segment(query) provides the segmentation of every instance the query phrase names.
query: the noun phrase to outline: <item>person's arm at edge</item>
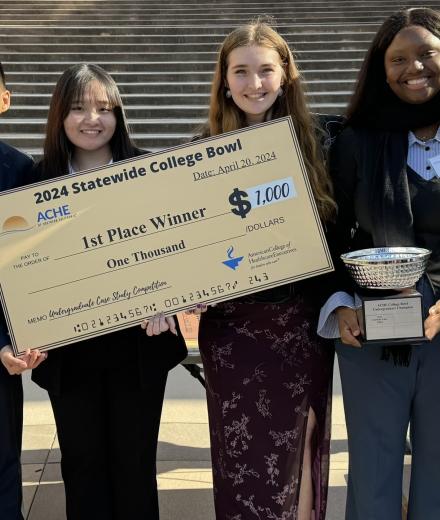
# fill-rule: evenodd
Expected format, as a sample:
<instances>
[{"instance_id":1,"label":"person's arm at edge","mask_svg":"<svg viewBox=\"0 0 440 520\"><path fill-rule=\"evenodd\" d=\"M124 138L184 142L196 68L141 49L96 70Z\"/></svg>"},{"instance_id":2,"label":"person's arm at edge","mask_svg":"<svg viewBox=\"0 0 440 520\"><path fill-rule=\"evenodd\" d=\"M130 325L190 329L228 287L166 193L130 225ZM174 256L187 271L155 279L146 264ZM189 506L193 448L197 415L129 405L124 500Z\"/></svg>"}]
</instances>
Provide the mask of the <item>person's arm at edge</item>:
<instances>
[{"instance_id":1,"label":"person's arm at edge","mask_svg":"<svg viewBox=\"0 0 440 520\"><path fill-rule=\"evenodd\" d=\"M329 279L326 284L325 290L327 298L321 310L318 328L318 333L324 337L335 337L335 331L339 329L342 341L353 346L361 346L357 338L361 334L354 309L353 290L354 286L339 255L348 251L350 247L352 230L356 227L356 219L353 202L357 178L356 137L352 129L346 128L336 139L329 152L329 167L334 189L335 199L338 206L338 212L335 224L329 224L328 239L331 253L335 268L335 273Z\"/></svg>"}]
</instances>

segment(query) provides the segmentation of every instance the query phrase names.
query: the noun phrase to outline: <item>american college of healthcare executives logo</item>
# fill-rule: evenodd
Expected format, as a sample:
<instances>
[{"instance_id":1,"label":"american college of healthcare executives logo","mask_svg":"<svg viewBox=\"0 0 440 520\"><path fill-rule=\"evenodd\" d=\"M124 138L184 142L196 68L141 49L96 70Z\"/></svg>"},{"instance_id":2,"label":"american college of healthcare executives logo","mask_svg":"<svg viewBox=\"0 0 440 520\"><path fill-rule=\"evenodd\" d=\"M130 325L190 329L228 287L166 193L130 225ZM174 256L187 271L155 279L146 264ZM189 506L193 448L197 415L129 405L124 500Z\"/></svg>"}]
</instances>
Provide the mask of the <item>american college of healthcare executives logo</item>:
<instances>
[{"instance_id":1,"label":"american college of healthcare executives logo","mask_svg":"<svg viewBox=\"0 0 440 520\"><path fill-rule=\"evenodd\" d=\"M238 257L234 257L233 254L234 249L232 245L231 247L228 248L227 252L228 260L223 261L222 263L231 269L236 270L239 265L239 263L243 260L244 256Z\"/></svg>"}]
</instances>

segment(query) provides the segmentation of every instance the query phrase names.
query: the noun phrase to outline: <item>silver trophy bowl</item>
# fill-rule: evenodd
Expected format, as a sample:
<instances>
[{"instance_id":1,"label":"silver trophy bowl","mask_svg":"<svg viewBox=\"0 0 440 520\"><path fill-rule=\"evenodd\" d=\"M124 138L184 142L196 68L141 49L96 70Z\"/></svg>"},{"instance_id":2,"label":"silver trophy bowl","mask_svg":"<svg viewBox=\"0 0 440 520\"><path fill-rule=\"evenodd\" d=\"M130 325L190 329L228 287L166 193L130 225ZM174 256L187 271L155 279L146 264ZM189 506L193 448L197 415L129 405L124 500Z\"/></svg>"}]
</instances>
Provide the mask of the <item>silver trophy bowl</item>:
<instances>
[{"instance_id":1,"label":"silver trophy bowl","mask_svg":"<svg viewBox=\"0 0 440 520\"><path fill-rule=\"evenodd\" d=\"M360 287L368 289L402 289L412 287L422 276L426 268L431 251L426 249L414 247L386 247L382 248L374 248L359 250L341 255L341 258L350 274L355 281Z\"/></svg>"}]
</instances>

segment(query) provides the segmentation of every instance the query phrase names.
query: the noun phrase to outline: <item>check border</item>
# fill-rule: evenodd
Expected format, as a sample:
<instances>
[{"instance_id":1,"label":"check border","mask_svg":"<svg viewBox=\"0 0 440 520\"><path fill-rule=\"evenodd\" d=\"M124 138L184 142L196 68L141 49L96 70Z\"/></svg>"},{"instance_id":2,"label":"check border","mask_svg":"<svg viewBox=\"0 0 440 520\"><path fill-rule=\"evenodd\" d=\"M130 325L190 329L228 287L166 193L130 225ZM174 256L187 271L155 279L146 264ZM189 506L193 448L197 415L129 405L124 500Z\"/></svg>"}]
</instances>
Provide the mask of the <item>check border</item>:
<instances>
[{"instance_id":1,"label":"check border","mask_svg":"<svg viewBox=\"0 0 440 520\"><path fill-rule=\"evenodd\" d=\"M283 118L255 125L251 128L265 127L277 124L282 121L287 121L292 140L299 160L302 174L316 224L323 247L327 265L321 268L305 272L299 275L294 275L272 282L262 283L257 286L236 291L232 294L208 297L202 301L209 304L235 299L245 295L250 294L322 274L328 273L334 269L332 261L310 183L294 128L292 119L288 116ZM111 325L102 330L86 332L79 335L74 334L62 340L47 343L38 347L42 350L47 350L102 335L134 326L139 325L142 320L152 314L146 314L123 322L125 323ZM216 140L220 137L236 136L248 131L250 128L243 128L236 131L226 133L219 136L211 136L192 142L182 144L162 150L136 157L137 160L147 156L149 161L156 156L186 148L190 145L208 143ZM95 168L72 175L65 175L12 189L0 193L0 197L15 192L27 190L33 187L42 186L74 177L80 177L98 171L102 174L107 169L115 165L102 168ZM17 347L16 340L7 303L4 294L3 286L0 281L0 298L15 355L21 354ZM195 302L189 302L188 304L175 307L166 314L174 314L195 306ZM108 247L113 244L106 244L96 249L86 250L53 259L60 260L67 257L90 252L104 247ZM134 266L130 265L121 267L108 271L89 276L84 279L111 273ZM56 286L45 288L28 294L34 294L41 291L49 290L62 285L67 285L73 282L66 282ZM145 298L154 292L164 291L173 287L171 285L147 294L136 296ZM118 166L133 163L133 158L118 162ZM186 250L165 255L161 259L186 252ZM152 262L160 258L147 259L143 263ZM133 237L122 240L127 241L134 240L142 237ZM229 241L232 239L228 238L214 243ZM161 233L169 229L164 229L154 233ZM63 316L53 319L61 319L69 316ZM185 223L176 227L190 225ZM222 215L216 215L209 218L214 218ZM89 309L85 309L77 312L84 312ZM107 305L110 305L118 302L112 302Z\"/></svg>"}]
</instances>

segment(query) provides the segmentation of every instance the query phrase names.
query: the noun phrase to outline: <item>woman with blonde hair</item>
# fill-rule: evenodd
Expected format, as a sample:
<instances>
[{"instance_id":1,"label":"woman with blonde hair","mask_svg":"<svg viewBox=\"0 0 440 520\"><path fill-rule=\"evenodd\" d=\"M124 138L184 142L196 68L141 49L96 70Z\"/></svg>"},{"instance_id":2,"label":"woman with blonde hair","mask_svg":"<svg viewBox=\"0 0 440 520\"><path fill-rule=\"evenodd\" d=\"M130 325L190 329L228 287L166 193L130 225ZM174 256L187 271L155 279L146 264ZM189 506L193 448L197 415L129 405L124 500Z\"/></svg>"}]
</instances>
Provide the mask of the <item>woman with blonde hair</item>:
<instances>
[{"instance_id":1,"label":"woman with blonde hair","mask_svg":"<svg viewBox=\"0 0 440 520\"><path fill-rule=\"evenodd\" d=\"M323 276L267 290L210 307L201 317L199 343L206 375L213 470L216 518L222 520L244 520L249 518L294 520L323 520L325 516L328 479L331 386L333 358L332 346L315 334L318 313L327 279ZM209 118L202 132L202 136L212 136L288 115L292 117L311 185L322 221L328 228L337 208L332 198L331 183L324 166L324 156L319 140L323 133L317 120L307 108L300 75L286 41L266 23L256 22L237 29L227 36L220 49L211 91Z\"/></svg>"}]
</instances>

